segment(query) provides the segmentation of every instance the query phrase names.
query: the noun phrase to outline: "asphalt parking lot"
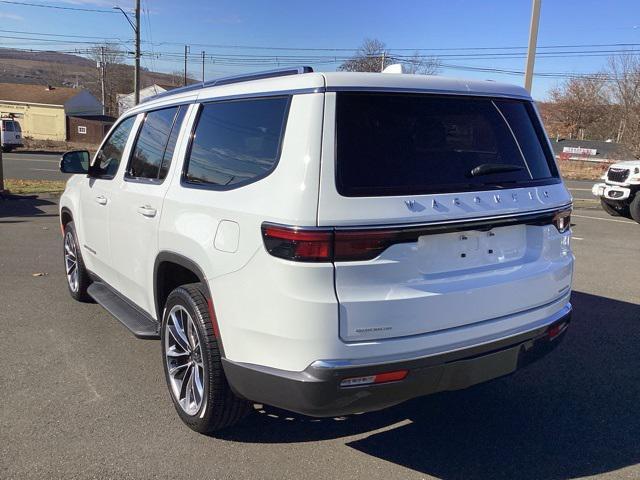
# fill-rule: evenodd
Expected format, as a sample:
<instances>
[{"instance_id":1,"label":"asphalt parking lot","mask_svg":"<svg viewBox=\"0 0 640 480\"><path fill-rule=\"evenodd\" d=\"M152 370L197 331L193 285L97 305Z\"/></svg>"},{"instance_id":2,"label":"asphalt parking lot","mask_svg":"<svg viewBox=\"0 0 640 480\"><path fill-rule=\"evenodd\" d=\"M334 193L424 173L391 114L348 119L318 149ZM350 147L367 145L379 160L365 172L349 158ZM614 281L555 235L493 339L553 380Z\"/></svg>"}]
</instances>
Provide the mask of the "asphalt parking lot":
<instances>
[{"instance_id":1,"label":"asphalt parking lot","mask_svg":"<svg viewBox=\"0 0 640 480\"><path fill-rule=\"evenodd\" d=\"M0 478L115 478L216 478L353 478L386 479L396 478L495 479L640 478L640 236L640 224L606 215L599 209L576 208L573 218L574 248L577 259L573 297L574 319L563 344L547 357L517 374L466 390L417 399L385 411L335 419L313 420L266 407L253 413L242 425L215 438L199 435L183 426L174 411L164 383L158 342L137 340L98 305L74 303L68 295L62 265L62 246L55 198L0 201L0 426Z\"/></svg>"}]
</instances>

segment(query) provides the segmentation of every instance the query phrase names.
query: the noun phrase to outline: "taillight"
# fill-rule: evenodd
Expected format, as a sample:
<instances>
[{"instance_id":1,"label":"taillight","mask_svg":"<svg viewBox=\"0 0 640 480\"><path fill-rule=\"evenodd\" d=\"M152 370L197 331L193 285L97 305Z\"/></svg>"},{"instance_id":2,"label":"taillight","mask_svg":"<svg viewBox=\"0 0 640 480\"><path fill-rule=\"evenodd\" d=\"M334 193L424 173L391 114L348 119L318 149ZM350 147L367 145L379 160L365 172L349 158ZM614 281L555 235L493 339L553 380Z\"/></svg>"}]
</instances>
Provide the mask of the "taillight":
<instances>
[{"instance_id":1,"label":"taillight","mask_svg":"<svg viewBox=\"0 0 640 480\"><path fill-rule=\"evenodd\" d=\"M333 231L321 229L306 229L284 226L279 226L266 224L262 226L262 233L266 249L272 255L284 259L305 262L329 262L333 260Z\"/></svg>"},{"instance_id":2,"label":"taillight","mask_svg":"<svg viewBox=\"0 0 640 480\"><path fill-rule=\"evenodd\" d=\"M571 209L566 209L568 210L563 210L559 211L554 215L553 219L553 223L559 233L564 233L569 230L571 223Z\"/></svg>"},{"instance_id":3,"label":"taillight","mask_svg":"<svg viewBox=\"0 0 640 480\"><path fill-rule=\"evenodd\" d=\"M369 260L375 258L390 246L395 243L411 241L415 241L414 238L403 238L403 232L399 230L362 230L344 231L336 230L335 234L334 257L336 261L350 261Z\"/></svg>"},{"instance_id":4,"label":"taillight","mask_svg":"<svg viewBox=\"0 0 640 480\"><path fill-rule=\"evenodd\" d=\"M283 259L306 262L360 261L374 259L390 246L395 243L415 241L415 238L404 238L403 232L398 230L367 230L343 231L331 229L313 228L304 228L276 225L265 223L261 228L266 249L272 255Z\"/></svg>"}]
</instances>

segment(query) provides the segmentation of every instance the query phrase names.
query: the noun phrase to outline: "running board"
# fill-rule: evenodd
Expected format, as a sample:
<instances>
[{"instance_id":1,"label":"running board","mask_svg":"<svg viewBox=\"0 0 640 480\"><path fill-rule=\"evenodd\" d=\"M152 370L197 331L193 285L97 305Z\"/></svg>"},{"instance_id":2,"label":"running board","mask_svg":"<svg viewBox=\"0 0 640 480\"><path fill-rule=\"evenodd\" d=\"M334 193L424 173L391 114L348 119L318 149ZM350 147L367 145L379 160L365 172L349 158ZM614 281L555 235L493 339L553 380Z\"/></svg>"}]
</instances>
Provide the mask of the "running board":
<instances>
[{"instance_id":1,"label":"running board","mask_svg":"<svg viewBox=\"0 0 640 480\"><path fill-rule=\"evenodd\" d=\"M87 293L99 304L133 333L137 337L143 339L159 339L159 324L147 314L113 291L109 286L102 282L94 282L87 288Z\"/></svg>"}]
</instances>

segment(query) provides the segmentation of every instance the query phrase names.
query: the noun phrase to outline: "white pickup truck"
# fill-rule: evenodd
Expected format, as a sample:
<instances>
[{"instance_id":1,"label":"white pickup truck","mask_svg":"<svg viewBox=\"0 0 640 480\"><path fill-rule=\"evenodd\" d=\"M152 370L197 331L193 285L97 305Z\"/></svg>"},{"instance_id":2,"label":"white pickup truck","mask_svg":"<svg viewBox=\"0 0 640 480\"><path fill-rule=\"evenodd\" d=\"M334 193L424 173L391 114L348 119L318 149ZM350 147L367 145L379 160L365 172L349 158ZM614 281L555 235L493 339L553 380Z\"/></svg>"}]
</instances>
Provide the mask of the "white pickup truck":
<instances>
[{"instance_id":1,"label":"white pickup truck","mask_svg":"<svg viewBox=\"0 0 640 480\"><path fill-rule=\"evenodd\" d=\"M618 162L611 165L603 176L604 183L597 183L592 188L592 193L596 196L600 198L603 209L608 213L614 216L623 216L634 220L640 223L640 174L640 160Z\"/></svg>"}]
</instances>

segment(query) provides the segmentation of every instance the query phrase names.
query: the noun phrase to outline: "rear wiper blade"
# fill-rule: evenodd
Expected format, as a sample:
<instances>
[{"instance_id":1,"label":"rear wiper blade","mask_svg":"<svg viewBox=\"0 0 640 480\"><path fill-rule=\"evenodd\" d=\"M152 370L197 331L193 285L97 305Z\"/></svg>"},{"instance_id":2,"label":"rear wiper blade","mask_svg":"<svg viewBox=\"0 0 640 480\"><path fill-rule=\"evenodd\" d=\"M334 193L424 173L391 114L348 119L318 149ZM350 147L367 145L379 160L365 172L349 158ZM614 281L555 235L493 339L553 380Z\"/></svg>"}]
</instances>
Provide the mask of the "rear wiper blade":
<instances>
[{"instance_id":1,"label":"rear wiper blade","mask_svg":"<svg viewBox=\"0 0 640 480\"><path fill-rule=\"evenodd\" d=\"M519 171L524 170L524 167L516 165L510 164L485 163L477 166L472 169L468 174L469 176L474 177L498 173L503 173Z\"/></svg>"}]
</instances>

